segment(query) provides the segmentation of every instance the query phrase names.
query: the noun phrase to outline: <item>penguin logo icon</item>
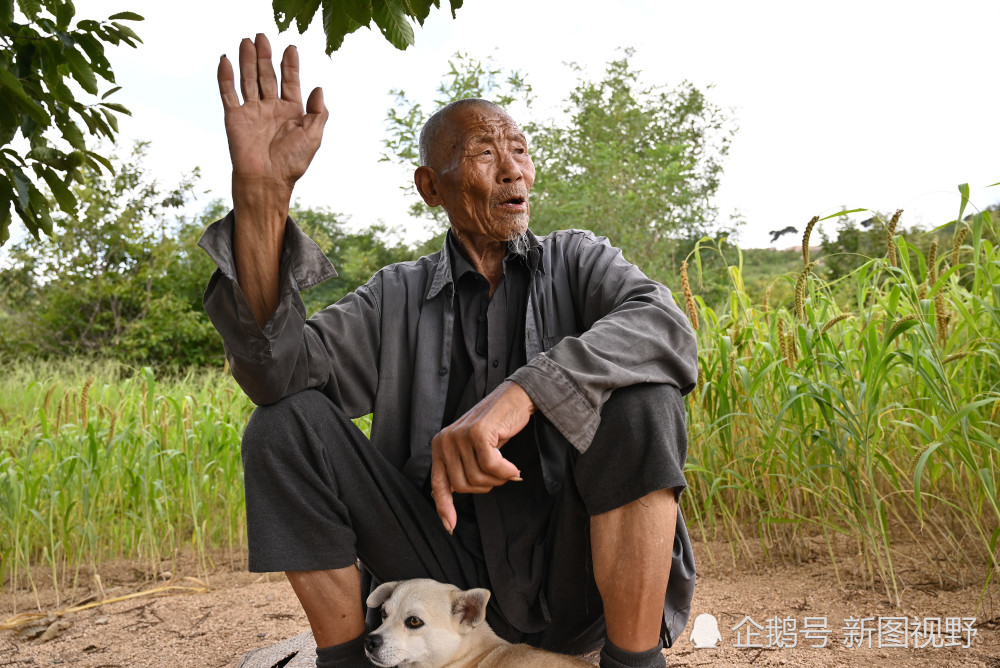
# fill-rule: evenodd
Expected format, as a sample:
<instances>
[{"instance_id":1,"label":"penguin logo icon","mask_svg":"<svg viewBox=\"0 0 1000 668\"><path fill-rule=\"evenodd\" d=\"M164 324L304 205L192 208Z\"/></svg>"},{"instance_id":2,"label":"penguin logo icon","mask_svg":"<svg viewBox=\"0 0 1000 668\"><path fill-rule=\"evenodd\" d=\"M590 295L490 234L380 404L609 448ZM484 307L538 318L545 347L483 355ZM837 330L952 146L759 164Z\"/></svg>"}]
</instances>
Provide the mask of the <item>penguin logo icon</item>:
<instances>
[{"instance_id":1,"label":"penguin logo icon","mask_svg":"<svg viewBox=\"0 0 1000 668\"><path fill-rule=\"evenodd\" d=\"M702 613L696 617L690 637L691 641L696 649L700 649L715 648L717 643L721 641L721 636L716 618L712 615L708 613Z\"/></svg>"}]
</instances>

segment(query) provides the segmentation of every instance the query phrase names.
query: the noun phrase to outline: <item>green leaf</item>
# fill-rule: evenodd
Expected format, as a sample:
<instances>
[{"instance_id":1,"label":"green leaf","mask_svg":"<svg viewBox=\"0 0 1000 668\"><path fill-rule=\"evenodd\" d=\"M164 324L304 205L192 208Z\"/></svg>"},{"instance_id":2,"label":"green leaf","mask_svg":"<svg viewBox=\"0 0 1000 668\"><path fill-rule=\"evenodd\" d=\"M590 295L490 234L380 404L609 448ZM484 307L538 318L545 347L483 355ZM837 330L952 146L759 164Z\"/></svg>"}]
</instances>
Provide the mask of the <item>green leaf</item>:
<instances>
[{"instance_id":1,"label":"green leaf","mask_svg":"<svg viewBox=\"0 0 1000 668\"><path fill-rule=\"evenodd\" d=\"M48 235L52 235L52 223L49 211L48 201L41 192L32 183L29 194L31 207L35 216L36 224Z\"/></svg>"},{"instance_id":2,"label":"green leaf","mask_svg":"<svg viewBox=\"0 0 1000 668\"><path fill-rule=\"evenodd\" d=\"M429 14L431 7L439 4L434 0L401 0L405 13L409 16L417 20L422 27L424 21Z\"/></svg>"},{"instance_id":3,"label":"green leaf","mask_svg":"<svg viewBox=\"0 0 1000 668\"><path fill-rule=\"evenodd\" d=\"M21 84L6 67L0 67L0 90L7 90L20 104L24 112L31 116L40 126L45 127L49 125L51 121L49 116L41 106L27 96Z\"/></svg>"},{"instance_id":4,"label":"green leaf","mask_svg":"<svg viewBox=\"0 0 1000 668\"><path fill-rule=\"evenodd\" d=\"M461 8L463 4L463 0L451 0L450 4L452 12L452 17L453 19L457 18L456 13L457 9Z\"/></svg>"},{"instance_id":5,"label":"green leaf","mask_svg":"<svg viewBox=\"0 0 1000 668\"><path fill-rule=\"evenodd\" d=\"M60 208L67 214L71 214L75 213L77 205L77 201L71 190L67 186L52 169L43 167L36 169L36 173L39 173L48 186Z\"/></svg>"},{"instance_id":6,"label":"green leaf","mask_svg":"<svg viewBox=\"0 0 1000 668\"><path fill-rule=\"evenodd\" d=\"M108 20L114 21L115 20L122 20L143 21L144 17L136 13L128 11L117 13L108 17Z\"/></svg>"},{"instance_id":7,"label":"green leaf","mask_svg":"<svg viewBox=\"0 0 1000 668\"><path fill-rule=\"evenodd\" d=\"M344 37L363 26L354 21L341 9L336 0L324 0L323 5L323 29L326 36L326 54L329 55L342 46Z\"/></svg>"},{"instance_id":8,"label":"green leaf","mask_svg":"<svg viewBox=\"0 0 1000 668\"><path fill-rule=\"evenodd\" d=\"M398 0L372 0L373 18L385 38L398 49L403 50L414 43L414 36L412 28Z\"/></svg>"},{"instance_id":9,"label":"green leaf","mask_svg":"<svg viewBox=\"0 0 1000 668\"><path fill-rule=\"evenodd\" d=\"M130 27L116 22L112 22L112 25L118 29L120 35L124 41L128 42L128 38L134 39L136 41L142 43L141 39ZM136 46L130 43L130 46Z\"/></svg>"},{"instance_id":10,"label":"green leaf","mask_svg":"<svg viewBox=\"0 0 1000 668\"><path fill-rule=\"evenodd\" d=\"M98 105L106 108L125 115L131 116L131 112L124 106L118 103L105 103L103 102Z\"/></svg>"},{"instance_id":11,"label":"green leaf","mask_svg":"<svg viewBox=\"0 0 1000 668\"><path fill-rule=\"evenodd\" d=\"M272 6L274 14L274 19L279 32L284 32L301 9L301 6L305 0L273 0Z\"/></svg>"},{"instance_id":12,"label":"green leaf","mask_svg":"<svg viewBox=\"0 0 1000 668\"><path fill-rule=\"evenodd\" d=\"M76 34L76 41L83 49L89 57L93 68L100 76L111 83L115 82L114 75L111 69L110 63L105 56L103 43L91 34L81 33Z\"/></svg>"},{"instance_id":13,"label":"green leaf","mask_svg":"<svg viewBox=\"0 0 1000 668\"><path fill-rule=\"evenodd\" d=\"M102 100L104 100L108 98L108 97L116 92L121 89L121 86L117 86L113 88L104 93L101 97Z\"/></svg>"},{"instance_id":14,"label":"green leaf","mask_svg":"<svg viewBox=\"0 0 1000 668\"><path fill-rule=\"evenodd\" d=\"M306 0L299 12L295 15L296 25L299 33L303 34L313 19L320 5L320 0Z\"/></svg>"},{"instance_id":15,"label":"green leaf","mask_svg":"<svg viewBox=\"0 0 1000 668\"><path fill-rule=\"evenodd\" d=\"M7 30L7 26L13 21L13 15L14 7L12 2L6 1L0 3L0 27L5 31ZM8 211L8 220L9 218L9 209Z\"/></svg>"},{"instance_id":16,"label":"green leaf","mask_svg":"<svg viewBox=\"0 0 1000 668\"><path fill-rule=\"evenodd\" d=\"M110 111L106 109L101 109L102 114L104 115L108 123L111 127L115 134L119 132L118 121L116 116Z\"/></svg>"},{"instance_id":17,"label":"green leaf","mask_svg":"<svg viewBox=\"0 0 1000 668\"><path fill-rule=\"evenodd\" d=\"M344 13L349 18L362 26L366 26L371 22L373 13L372 6L372 0L333 0L333 11L338 11Z\"/></svg>"},{"instance_id":18,"label":"green leaf","mask_svg":"<svg viewBox=\"0 0 1000 668\"><path fill-rule=\"evenodd\" d=\"M74 48L67 48L64 53L67 62L69 66L70 72L75 80L83 87L86 92L96 95L98 91L97 86L97 79L91 67L82 54Z\"/></svg>"},{"instance_id":19,"label":"green leaf","mask_svg":"<svg viewBox=\"0 0 1000 668\"><path fill-rule=\"evenodd\" d=\"M40 0L17 0L17 5L25 16L33 21L37 20L38 14L41 10L41 4ZM5 0L5 3L9 3L11 0Z\"/></svg>"},{"instance_id":20,"label":"green leaf","mask_svg":"<svg viewBox=\"0 0 1000 668\"><path fill-rule=\"evenodd\" d=\"M853 213L867 211L870 209L864 208L858 208L856 209L840 211L822 218L816 222L821 222L829 219Z\"/></svg>"},{"instance_id":21,"label":"green leaf","mask_svg":"<svg viewBox=\"0 0 1000 668\"><path fill-rule=\"evenodd\" d=\"M83 135L78 126L67 118L62 120L57 119L56 123L62 133L64 139L74 148L82 151L86 149L86 143Z\"/></svg>"},{"instance_id":22,"label":"green leaf","mask_svg":"<svg viewBox=\"0 0 1000 668\"><path fill-rule=\"evenodd\" d=\"M964 212L969 202L970 194L970 189L968 183L959 184L958 188L962 197L959 214L957 219L960 223L963 218Z\"/></svg>"},{"instance_id":23,"label":"green leaf","mask_svg":"<svg viewBox=\"0 0 1000 668\"><path fill-rule=\"evenodd\" d=\"M10 207L15 197L14 193L7 179L0 179L0 217L6 210L9 220L9 213ZM6 169L10 167L10 163L0 155L0 172L6 172Z\"/></svg>"},{"instance_id":24,"label":"green leaf","mask_svg":"<svg viewBox=\"0 0 1000 668\"><path fill-rule=\"evenodd\" d=\"M17 166L9 166L14 176L14 182L17 193L17 201L22 209L27 209L30 202L30 181L21 169Z\"/></svg>"},{"instance_id":25,"label":"green leaf","mask_svg":"<svg viewBox=\"0 0 1000 668\"><path fill-rule=\"evenodd\" d=\"M114 173L113 165L107 158L89 150L84 151L89 158L106 167L109 172Z\"/></svg>"},{"instance_id":26,"label":"green leaf","mask_svg":"<svg viewBox=\"0 0 1000 668\"><path fill-rule=\"evenodd\" d=\"M61 29L66 29L75 14L75 8L71 0L63 0L57 7L55 12L57 27Z\"/></svg>"},{"instance_id":27,"label":"green leaf","mask_svg":"<svg viewBox=\"0 0 1000 668\"><path fill-rule=\"evenodd\" d=\"M114 141L114 133L102 116L97 110L93 110L90 114L92 124L97 131L103 134L112 141Z\"/></svg>"}]
</instances>

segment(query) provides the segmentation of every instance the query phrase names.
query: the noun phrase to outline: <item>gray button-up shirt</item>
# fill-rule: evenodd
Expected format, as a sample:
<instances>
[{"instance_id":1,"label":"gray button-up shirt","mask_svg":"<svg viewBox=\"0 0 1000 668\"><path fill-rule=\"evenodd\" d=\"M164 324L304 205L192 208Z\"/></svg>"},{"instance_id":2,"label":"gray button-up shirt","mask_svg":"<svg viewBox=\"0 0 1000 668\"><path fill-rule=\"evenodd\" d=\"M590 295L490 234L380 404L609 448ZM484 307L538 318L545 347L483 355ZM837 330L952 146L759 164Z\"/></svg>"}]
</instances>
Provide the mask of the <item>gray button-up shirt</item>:
<instances>
[{"instance_id":1,"label":"gray button-up shirt","mask_svg":"<svg viewBox=\"0 0 1000 668\"><path fill-rule=\"evenodd\" d=\"M279 303L270 320L261 328L238 284L232 248L233 213L208 227L199 244L218 265L204 296L205 310L222 336L233 375L253 402L266 405L308 388L319 388L352 418L372 413L371 443L418 488L423 488L431 467L431 440L443 426L454 340L456 291L448 248L422 258L385 267L354 292L308 319L299 292L337 274L326 256L291 220L287 221L280 267ZM577 229L529 238L540 254L531 265L524 325L525 363L507 377L521 386L550 424L581 453L587 451L599 423L602 404L615 388L646 382L673 384L685 395L694 388L697 375L697 352L693 329L666 287L648 278L605 239ZM566 454L554 450L538 452L543 480L550 494L561 486ZM668 624L673 611L664 609Z\"/></svg>"}]
</instances>

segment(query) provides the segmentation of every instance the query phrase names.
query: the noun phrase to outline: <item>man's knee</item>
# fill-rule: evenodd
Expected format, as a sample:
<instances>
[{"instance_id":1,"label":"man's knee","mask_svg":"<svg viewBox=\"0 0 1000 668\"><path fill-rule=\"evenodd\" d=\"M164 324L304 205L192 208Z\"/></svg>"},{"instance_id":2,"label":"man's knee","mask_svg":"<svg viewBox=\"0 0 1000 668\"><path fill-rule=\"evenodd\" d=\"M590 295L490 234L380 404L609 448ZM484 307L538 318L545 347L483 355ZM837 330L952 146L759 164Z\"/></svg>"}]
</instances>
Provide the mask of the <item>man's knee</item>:
<instances>
[{"instance_id":1,"label":"man's knee","mask_svg":"<svg viewBox=\"0 0 1000 668\"><path fill-rule=\"evenodd\" d=\"M320 390L309 389L286 397L273 404L256 407L252 413L241 440L241 451L245 469L260 466L270 467L276 458L283 458L310 445L310 433L319 430L319 423L328 420L331 413L337 410L335 406Z\"/></svg>"},{"instance_id":2,"label":"man's knee","mask_svg":"<svg viewBox=\"0 0 1000 668\"><path fill-rule=\"evenodd\" d=\"M684 402L677 387L664 383L642 383L615 389L602 408L602 420L633 417L639 414L648 414L655 418L671 420L686 420L686 415Z\"/></svg>"},{"instance_id":3,"label":"man's knee","mask_svg":"<svg viewBox=\"0 0 1000 668\"><path fill-rule=\"evenodd\" d=\"M588 450L576 459L574 475L576 484L588 512L591 516L624 506L653 491L671 488L676 499L686 485L683 470L687 453L686 415L683 401L677 388L667 384L641 384L616 389L603 406L600 425Z\"/></svg>"}]
</instances>

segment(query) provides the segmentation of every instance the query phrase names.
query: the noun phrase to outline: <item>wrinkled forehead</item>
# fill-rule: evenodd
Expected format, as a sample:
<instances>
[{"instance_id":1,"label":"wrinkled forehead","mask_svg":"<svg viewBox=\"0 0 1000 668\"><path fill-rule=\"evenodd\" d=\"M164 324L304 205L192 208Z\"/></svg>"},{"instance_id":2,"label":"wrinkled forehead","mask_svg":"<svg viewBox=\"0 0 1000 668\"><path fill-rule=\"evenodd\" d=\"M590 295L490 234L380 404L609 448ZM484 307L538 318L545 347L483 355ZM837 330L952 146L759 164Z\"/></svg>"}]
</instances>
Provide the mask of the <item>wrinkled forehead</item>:
<instances>
[{"instance_id":1,"label":"wrinkled forehead","mask_svg":"<svg viewBox=\"0 0 1000 668\"><path fill-rule=\"evenodd\" d=\"M524 141L524 134L511 117L499 110L484 106L470 106L453 111L448 120L452 130L452 143L457 147L463 147L472 142L479 141L493 141L519 139Z\"/></svg>"}]
</instances>

